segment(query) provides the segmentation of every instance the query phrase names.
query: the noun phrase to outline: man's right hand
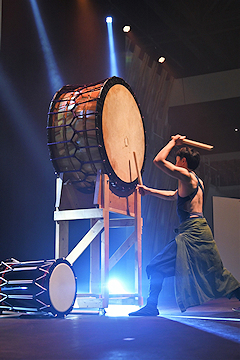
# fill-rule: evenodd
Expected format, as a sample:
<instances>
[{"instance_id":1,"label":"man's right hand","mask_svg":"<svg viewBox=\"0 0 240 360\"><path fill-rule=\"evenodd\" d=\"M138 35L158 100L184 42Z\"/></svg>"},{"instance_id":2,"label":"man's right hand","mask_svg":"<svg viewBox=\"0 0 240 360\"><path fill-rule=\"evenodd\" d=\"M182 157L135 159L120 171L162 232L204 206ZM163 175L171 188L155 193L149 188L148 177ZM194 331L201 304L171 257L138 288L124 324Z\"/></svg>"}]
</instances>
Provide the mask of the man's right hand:
<instances>
[{"instance_id":1,"label":"man's right hand","mask_svg":"<svg viewBox=\"0 0 240 360\"><path fill-rule=\"evenodd\" d=\"M138 189L141 196L147 195L148 193L148 187L147 187L144 185L139 185L138 183L137 188Z\"/></svg>"},{"instance_id":2,"label":"man's right hand","mask_svg":"<svg viewBox=\"0 0 240 360\"><path fill-rule=\"evenodd\" d=\"M181 140L183 140L187 137L185 136L183 136L178 134L171 137L171 139L175 141L175 145L178 146L179 146L183 145L183 141Z\"/></svg>"}]
</instances>

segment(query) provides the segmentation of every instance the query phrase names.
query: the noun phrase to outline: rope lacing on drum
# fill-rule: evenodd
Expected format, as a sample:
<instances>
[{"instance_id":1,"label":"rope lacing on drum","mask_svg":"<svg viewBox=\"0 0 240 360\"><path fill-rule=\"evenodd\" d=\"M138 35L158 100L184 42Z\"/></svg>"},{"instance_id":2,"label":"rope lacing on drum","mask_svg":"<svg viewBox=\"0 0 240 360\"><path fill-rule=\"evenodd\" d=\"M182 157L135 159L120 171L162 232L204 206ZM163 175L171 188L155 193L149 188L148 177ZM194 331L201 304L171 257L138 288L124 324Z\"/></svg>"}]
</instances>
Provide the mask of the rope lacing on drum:
<instances>
[{"instance_id":1,"label":"rope lacing on drum","mask_svg":"<svg viewBox=\"0 0 240 360\"><path fill-rule=\"evenodd\" d=\"M8 296L6 294L2 293L0 293L0 303L5 301L6 300ZM1 309L1 305L0 307Z\"/></svg>"},{"instance_id":2,"label":"rope lacing on drum","mask_svg":"<svg viewBox=\"0 0 240 360\"><path fill-rule=\"evenodd\" d=\"M0 284L0 288L8 283L8 281L2 277L0 277L0 281L2 281Z\"/></svg>"},{"instance_id":3,"label":"rope lacing on drum","mask_svg":"<svg viewBox=\"0 0 240 360\"><path fill-rule=\"evenodd\" d=\"M44 310L42 309L50 308L50 305L48 305L42 301L36 298L36 301L43 305L43 306L39 308L40 311Z\"/></svg>"},{"instance_id":4,"label":"rope lacing on drum","mask_svg":"<svg viewBox=\"0 0 240 360\"><path fill-rule=\"evenodd\" d=\"M87 177L96 176L97 168L94 164L102 163L101 159L93 160L91 149L98 149L98 145L92 144L89 143L87 134L91 132L96 132L100 129L94 127L88 130L86 121L97 114L92 105L88 106L91 102L95 104L97 100L95 93L91 99L92 94L101 90L103 84L97 84L97 86L91 87L88 86L82 87L67 86L61 89L61 91L57 93L51 104L51 109L48 114L49 118L47 130L56 129L60 135L61 128L69 128L72 133L70 139L66 139L68 134L67 130L62 132L62 139L59 141L55 141L57 140L53 133L48 133L50 141L48 141L48 146L50 147L51 159L54 163L58 165L60 172L67 173L74 173L76 178L76 182L86 183L86 186L94 189L94 181L93 181ZM82 171L86 165L92 169L91 173ZM83 129L76 129L77 120ZM81 140L84 142L83 145L78 143L79 135L81 136ZM82 158L81 151L85 150L86 156ZM65 159L69 159L69 164L65 163ZM70 180L71 184L75 180L74 177ZM66 89L72 91L65 93Z\"/></svg>"},{"instance_id":5,"label":"rope lacing on drum","mask_svg":"<svg viewBox=\"0 0 240 360\"><path fill-rule=\"evenodd\" d=\"M0 272L0 274L7 272L12 271L12 267L3 261L2 260L1 265L2 266L3 265L4 266L4 270L1 271ZM1 269L1 268L0 266L0 271Z\"/></svg>"}]
</instances>

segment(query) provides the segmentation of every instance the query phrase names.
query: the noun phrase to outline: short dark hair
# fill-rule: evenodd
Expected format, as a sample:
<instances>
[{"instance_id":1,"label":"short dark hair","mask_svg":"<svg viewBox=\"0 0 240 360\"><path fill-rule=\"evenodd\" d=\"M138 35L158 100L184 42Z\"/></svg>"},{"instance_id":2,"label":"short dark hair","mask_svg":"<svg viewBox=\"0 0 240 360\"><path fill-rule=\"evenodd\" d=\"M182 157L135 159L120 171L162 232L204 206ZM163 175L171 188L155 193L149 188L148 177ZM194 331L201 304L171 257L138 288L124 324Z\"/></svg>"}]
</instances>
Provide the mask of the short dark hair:
<instances>
[{"instance_id":1,"label":"short dark hair","mask_svg":"<svg viewBox=\"0 0 240 360\"><path fill-rule=\"evenodd\" d=\"M188 167L190 170L194 170L199 166L200 160L200 154L194 149L187 147L182 147L176 152L176 156L179 156L182 160L182 158L186 158L187 163Z\"/></svg>"}]
</instances>

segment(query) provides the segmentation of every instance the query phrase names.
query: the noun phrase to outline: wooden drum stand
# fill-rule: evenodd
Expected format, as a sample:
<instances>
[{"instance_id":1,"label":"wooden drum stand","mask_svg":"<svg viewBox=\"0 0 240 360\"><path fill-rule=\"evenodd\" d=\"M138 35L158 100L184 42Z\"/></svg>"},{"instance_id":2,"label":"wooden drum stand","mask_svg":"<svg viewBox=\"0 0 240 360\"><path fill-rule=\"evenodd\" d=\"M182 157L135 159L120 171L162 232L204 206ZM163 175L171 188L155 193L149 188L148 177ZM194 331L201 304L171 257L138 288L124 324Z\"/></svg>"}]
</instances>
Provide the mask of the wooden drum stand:
<instances>
[{"instance_id":1,"label":"wooden drum stand","mask_svg":"<svg viewBox=\"0 0 240 360\"><path fill-rule=\"evenodd\" d=\"M87 308L103 310L108 307L109 301L109 291L108 286L109 276L109 272L133 245L135 248L135 294L119 294L110 296L114 298L132 298L140 307L143 303L142 292L142 247L141 243L142 229L141 206L141 196L137 188L129 197L117 197L109 188L109 179L107 175L98 173L96 181L94 200L95 208L68 210L59 210L63 185L62 176L58 177L56 181L56 202L55 206L54 219L56 226L55 249L55 258L65 257L71 265L76 261L86 248L90 245L90 281L88 294L77 294L77 301L80 309ZM69 228L69 220L90 219L90 229L87 233L70 252L68 248ZM133 227L133 232L121 245L109 259L109 228ZM110 218L111 213L121 214L121 218Z\"/></svg>"},{"instance_id":2,"label":"wooden drum stand","mask_svg":"<svg viewBox=\"0 0 240 360\"><path fill-rule=\"evenodd\" d=\"M76 261L86 248L90 245L90 292L85 296L78 294L78 302L81 307L105 309L109 303L109 293L108 286L109 272L113 267L134 244L135 248L135 293L128 296L138 300L138 304L142 306L141 249L141 232L142 228L141 211L141 195L134 188L144 164L146 146L143 119L138 102L132 89L123 79L114 76L94 84L84 85L66 85L55 94L50 105L48 116L48 144L51 160L56 171L59 176L57 180L56 199L56 210L54 214L56 229L55 258L65 257L72 264ZM90 229L70 253L68 248L69 220L90 219ZM109 259L109 228L115 228L128 227L134 227L133 231ZM62 191L72 193L69 197L70 206L65 206L65 197L61 202ZM63 187L62 174L69 183ZM120 215L115 220L115 215L109 216L112 212ZM86 201L86 193L91 196L91 200ZM78 193L74 195L74 186ZM131 190L135 191L127 197ZM121 197L113 194L121 193ZM95 190L94 201L92 195Z\"/></svg>"}]
</instances>

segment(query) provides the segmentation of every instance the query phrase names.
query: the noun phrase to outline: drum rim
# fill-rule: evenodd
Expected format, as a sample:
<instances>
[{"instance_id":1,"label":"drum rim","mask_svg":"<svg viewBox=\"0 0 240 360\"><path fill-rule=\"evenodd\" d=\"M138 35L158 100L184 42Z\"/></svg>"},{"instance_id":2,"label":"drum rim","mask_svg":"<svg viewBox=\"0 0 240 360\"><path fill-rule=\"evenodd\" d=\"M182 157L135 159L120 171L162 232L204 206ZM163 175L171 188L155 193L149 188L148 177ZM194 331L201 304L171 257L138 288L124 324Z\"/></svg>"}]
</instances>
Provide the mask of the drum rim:
<instances>
[{"instance_id":1,"label":"drum rim","mask_svg":"<svg viewBox=\"0 0 240 360\"><path fill-rule=\"evenodd\" d=\"M99 97L97 101L97 115L95 119L96 123L97 131L97 140L99 144L99 151L101 158L103 162L103 166L105 171L109 177L110 186L111 190L119 196L125 197L131 194L134 190L138 182L138 179L136 179L132 182L128 183L119 178L113 169L108 158L104 143L103 137L102 126L102 118L103 106L104 102L109 90L111 89L113 85L119 84L125 86L130 93L133 97L139 110L142 121L144 136L144 141L145 145L144 152L143 162L141 170L141 174L143 174L146 158L146 134L145 127L141 110L135 94L128 83L123 79L119 77L114 76L107 79L104 83Z\"/></svg>"}]
</instances>

